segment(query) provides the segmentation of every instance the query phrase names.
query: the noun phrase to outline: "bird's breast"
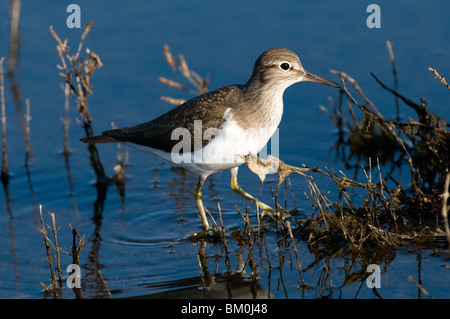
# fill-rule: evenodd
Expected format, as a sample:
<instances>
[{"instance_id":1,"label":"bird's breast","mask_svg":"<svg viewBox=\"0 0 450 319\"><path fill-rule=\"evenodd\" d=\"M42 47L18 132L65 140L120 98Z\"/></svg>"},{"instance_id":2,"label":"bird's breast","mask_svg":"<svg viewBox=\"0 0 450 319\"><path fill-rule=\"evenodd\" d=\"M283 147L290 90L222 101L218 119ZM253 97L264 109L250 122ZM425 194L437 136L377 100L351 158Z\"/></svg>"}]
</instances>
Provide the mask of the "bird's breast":
<instances>
[{"instance_id":1,"label":"bird's breast","mask_svg":"<svg viewBox=\"0 0 450 319\"><path fill-rule=\"evenodd\" d=\"M250 153L257 154L267 143L275 132L281 119L282 111L282 106L280 113L280 108L276 108L277 112L272 113L272 115L263 119L258 119L242 121L236 119L236 114L229 110L225 112L225 120L215 133L211 140L198 154L198 158L201 157L204 162L217 163L233 163L242 164L245 160L245 156ZM248 114L250 115L259 116L256 114Z\"/></svg>"}]
</instances>

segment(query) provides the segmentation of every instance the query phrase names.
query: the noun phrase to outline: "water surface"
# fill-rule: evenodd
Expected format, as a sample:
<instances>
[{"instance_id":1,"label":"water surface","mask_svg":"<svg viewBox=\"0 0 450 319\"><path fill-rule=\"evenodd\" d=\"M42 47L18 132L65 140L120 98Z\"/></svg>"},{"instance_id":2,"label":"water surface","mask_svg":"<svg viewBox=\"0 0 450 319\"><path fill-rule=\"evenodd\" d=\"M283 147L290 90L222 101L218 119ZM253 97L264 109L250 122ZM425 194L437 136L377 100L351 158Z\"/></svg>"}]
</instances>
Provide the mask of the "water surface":
<instances>
[{"instance_id":1,"label":"water surface","mask_svg":"<svg viewBox=\"0 0 450 319\"><path fill-rule=\"evenodd\" d=\"M218 221L220 203L223 222L229 231L226 246L215 241L187 240L190 235L202 229L192 194L198 178L191 174L183 174L156 158L130 148L124 197L113 184L108 189L101 217L94 215L95 179L86 146L78 141L85 134L74 118L79 117L74 101L70 100L69 146L72 152L67 162L62 154L63 136L64 95L56 66L59 62L54 39L48 30L51 24L62 39L67 38L73 51L77 46L83 29L67 29L66 5L55 0L22 2L20 18L20 54L16 72L24 108L26 98L30 99L32 160L26 169L24 144L8 79L5 86L6 102L8 158L10 172L9 199L0 191L0 298L43 298L45 294L40 283L50 284L50 273L40 232L39 203L43 205L45 222L51 223L47 212L55 212L60 246L69 251L72 244L71 224L84 236L86 244L82 251L82 297L87 298L108 298L106 284L113 297L185 298L220 297L320 298L413 298L426 297L408 277L420 283L435 298L449 298L450 284L448 252L433 246L424 248L410 247L382 252L384 256L373 256L382 269L381 287L375 294L358 275L365 273L364 262L343 251L324 256L301 241L295 242L304 273L299 275L292 240L282 237L275 227L270 227L250 245L237 233L246 226L237 209L244 213L248 202L231 192L229 172L216 174L208 179L203 189L205 205ZM95 19L94 25L84 45L100 56L103 66L92 76L93 93L89 99L94 131L98 133L111 127L112 121L119 127L150 120L174 107L160 100L164 96L187 99L193 94L168 88L158 81L159 75L181 81L181 76L170 69L164 59L163 45L168 44L175 55L183 54L192 69L202 76L211 75L210 90L232 83L244 83L250 76L255 59L266 49L280 46L296 51L308 71L336 80L328 69L344 71L356 79L364 91L387 117L395 116L394 97L375 84L371 71L388 85L393 85L391 66L385 42L391 41L395 54L400 92L415 102L426 99L431 110L445 118L449 118L448 91L427 69L430 65L445 75L450 70L449 3L444 1L379 3L382 11L380 30L366 27L368 1L337 3L330 1L282 1L272 2L250 1L205 2L197 4L180 1L163 2L111 1L77 1L82 11L82 26ZM311 83L301 83L286 90L284 117L279 129L280 159L292 165L326 166L345 171L343 163L328 155L336 140L335 129L329 118L319 109L319 105L329 106L328 97L336 98L339 90ZM272 202L270 188L277 184L276 176L268 176L262 188L258 177L242 166L239 176L242 187L267 202ZM300 219L311 216L313 209L301 190L306 187L304 178L294 175L291 180ZM0 4L0 56L9 56L9 0ZM113 176L117 150L114 145L101 145L98 150L107 175ZM323 191L335 192L333 184L318 175L317 181ZM63 271L72 259L63 253L61 260ZM65 287L62 298L75 298L73 291ZM402 117L414 116L412 111L402 106ZM203 269L199 265L198 255L204 257ZM299 289L302 279L309 289ZM289 194L288 207L295 203ZM352 281L349 273L359 279Z\"/></svg>"}]
</instances>

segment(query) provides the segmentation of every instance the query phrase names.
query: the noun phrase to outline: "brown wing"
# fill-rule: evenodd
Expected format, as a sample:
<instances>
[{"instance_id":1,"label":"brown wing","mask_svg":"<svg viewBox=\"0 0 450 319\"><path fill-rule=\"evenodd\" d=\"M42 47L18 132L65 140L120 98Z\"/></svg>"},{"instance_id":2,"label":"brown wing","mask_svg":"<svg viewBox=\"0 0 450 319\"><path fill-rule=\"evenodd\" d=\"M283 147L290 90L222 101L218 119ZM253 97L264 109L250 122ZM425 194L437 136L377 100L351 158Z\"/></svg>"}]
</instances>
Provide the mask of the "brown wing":
<instances>
[{"instance_id":1,"label":"brown wing","mask_svg":"<svg viewBox=\"0 0 450 319\"><path fill-rule=\"evenodd\" d=\"M211 128L219 128L224 121L223 117L226 110L235 105L240 93L240 86L236 85L230 85L205 94L192 99L151 121L137 125L124 128L111 130L103 132L101 136L83 140L84 142L93 143L128 142L170 152L179 141L171 139L173 130L180 128L186 128L190 132L193 149L195 145L194 140L194 120L201 120L202 137L206 129ZM206 145L210 140L202 140L202 147Z\"/></svg>"}]
</instances>

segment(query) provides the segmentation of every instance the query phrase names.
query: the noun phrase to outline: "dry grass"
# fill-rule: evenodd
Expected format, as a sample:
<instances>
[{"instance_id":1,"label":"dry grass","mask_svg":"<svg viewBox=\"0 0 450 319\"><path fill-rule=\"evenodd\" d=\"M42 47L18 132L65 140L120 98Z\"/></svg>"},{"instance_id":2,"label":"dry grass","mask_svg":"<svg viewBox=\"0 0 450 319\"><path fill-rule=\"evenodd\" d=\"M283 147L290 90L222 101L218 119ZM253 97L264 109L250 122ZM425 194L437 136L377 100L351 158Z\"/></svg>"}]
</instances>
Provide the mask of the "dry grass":
<instances>
[{"instance_id":1,"label":"dry grass","mask_svg":"<svg viewBox=\"0 0 450 319\"><path fill-rule=\"evenodd\" d=\"M81 55L83 47L83 42L91 29L94 21L91 21L86 27L82 35L76 52L72 55L66 38L63 42L54 30L51 25L49 30L57 43L56 47L61 63L56 67L61 71L60 75L64 78L66 87L65 91L66 101L65 103L66 115L68 106L67 91L69 90L72 95L75 99L79 113L82 119L82 122L76 118L77 122L83 127L86 137L90 137L95 136L92 125L92 119L89 112L88 99L93 91L91 83L91 78L95 71L102 66L99 56L87 48L85 50L87 57L83 58ZM103 209L103 204L106 197L106 192L110 178L107 177L102 164L99 153L95 145L89 143L87 146L90 156L91 164L97 177L97 199L94 204L94 209L99 218ZM69 151L67 143L65 143L64 150L64 154L68 157ZM67 131L68 119L67 114L63 121Z\"/></svg>"},{"instance_id":2,"label":"dry grass","mask_svg":"<svg viewBox=\"0 0 450 319\"><path fill-rule=\"evenodd\" d=\"M5 189L6 197L9 198L8 186L9 184L9 173L7 151L7 145L6 116L6 108L4 86L4 76L3 63L4 59L3 56L0 60L0 93L1 111L2 133L2 158L1 179L2 183Z\"/></svg>"},{"instance_id":3,"label":"dry grass","mask_svg":"<svg viewBox=\"0 0 450 319\"><path fill-rule=\"evenodd\" d=\"M83 121L82 125L85 130L87 138L94 136L91 124L92 119L89 113L88 99L92 91L90 80L95 71L103 65L98 55L86 48L87 57L84 61L80 55L83 47L83 42L93 25L93 20L86 27L83 33L77 50L75 54L71 55L67 40L62 41L54 30L52 26L50 26L50 31L57 43L57 49L61 62L62 63L56 67L61 71L60 75L65 79L65 83L69 86L71 92L76 98L78 109Z\"/></svg>"},{"instance_id":4,"label":"dry grass","mask_svg":"<svg viewBox=\"0 0 450 319\"><path fill-rule=\"evenodd\" d=\"M450 89L450 85L446 82L446 79L437 72L437 70L430 67L427 69L434 74L439 81L441 83L447 87L449 89Z\"/></svg>"},{"instance_id":5,"label":"dry grass","mask_svg":"<svg viewBox=\"0 0 450 319\"><path fill-rule=\"evenodd\" d=\"M164 45L164 54L167 62L173 71L179 71L185 80L187 80L189 85L193 86L193 89L189 89L188 85L185 85L176 81L171 80L164 77L159 77L159 81L164 84L170 87L181 90L185 91L189 91L195 95L200 95L205 93L209 90L207 87L209 83L209 74L203 79L195 72L190 69L183 55L179 54L178 60L173 56L168 45ZM170 97L162 96L161 99L162 100L175 105L179 105L187 101L183 99L178 99Z\"/></svg>"},{"instance_id":6,"label":"dry grass","mask_svg":"<svg viewBox=\"0 0 450 319\"><path fill-rule=\"evenodd\" d=\"M71 254L61 248L58 241L58 232L60 228L56 226L56 219L54 213L49 213L52 222L51 226L47 226L51 231L53 235L53 242L50 238L45 226L42 211L42 205L40 205L40 217L41 225L40 232L42 233L46 252L46 260L50 268L51 284L47 285L41 282L42 287L44 288L46 297L50 296L56 299L62 299L62 289L64 285L63 272L61 265L61 252L72 256L72 260L73 264L80 265L80 260L81 250L85 243L84 240L84 235L82 238L76 228L72 228L73 240L73 244L71 249L72 253ZM73 290L77 298L81 298L81 289L74 287Z\"/></svg>"}]
</instances>

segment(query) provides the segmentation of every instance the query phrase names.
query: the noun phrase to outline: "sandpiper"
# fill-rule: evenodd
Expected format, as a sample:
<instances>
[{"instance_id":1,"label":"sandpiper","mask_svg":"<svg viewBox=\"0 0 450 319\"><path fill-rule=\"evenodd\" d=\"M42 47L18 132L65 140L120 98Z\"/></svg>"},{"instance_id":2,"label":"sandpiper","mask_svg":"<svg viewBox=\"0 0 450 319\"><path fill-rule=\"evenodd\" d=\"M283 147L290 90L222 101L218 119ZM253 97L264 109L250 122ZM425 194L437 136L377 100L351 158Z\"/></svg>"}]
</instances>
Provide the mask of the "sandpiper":
<instances>
[{"instance_id":1,"label":"sandpiper","mask_svg":"<svg viewBox=\"0 0 450 319\"><path fill-rule=\"evenodd\" d=\"M204 230L210 229L203 204L201 189L207 177L214 173L231 169L231 188L237 193L251 201L264 211L274 211L271 207L259 201L241 188L237 180L238 167L245 162L245 155L256 154L264 147L276 130L281 120L283 112L283 94L286 88L298 82L309 81L325 84L334 87L340 86L336 83L306 71L295 53L285 48L273 48L266 51L256 60L251 77L246 84L229 85L196 97L182 104L157 118L145 123L124 128L105 131L99 136L80 139L87 143L129 143L142 150L153 154L198 174L199 178L194 194Z\"/></svg>"}]
</instances>

